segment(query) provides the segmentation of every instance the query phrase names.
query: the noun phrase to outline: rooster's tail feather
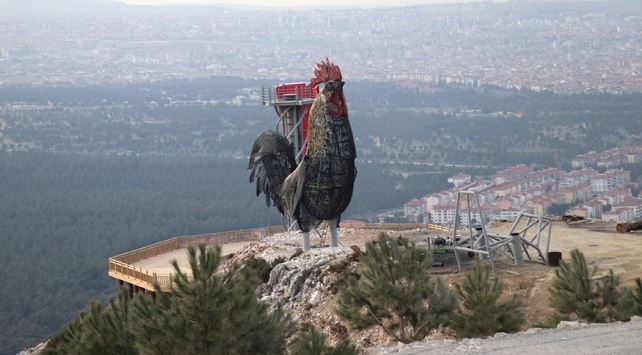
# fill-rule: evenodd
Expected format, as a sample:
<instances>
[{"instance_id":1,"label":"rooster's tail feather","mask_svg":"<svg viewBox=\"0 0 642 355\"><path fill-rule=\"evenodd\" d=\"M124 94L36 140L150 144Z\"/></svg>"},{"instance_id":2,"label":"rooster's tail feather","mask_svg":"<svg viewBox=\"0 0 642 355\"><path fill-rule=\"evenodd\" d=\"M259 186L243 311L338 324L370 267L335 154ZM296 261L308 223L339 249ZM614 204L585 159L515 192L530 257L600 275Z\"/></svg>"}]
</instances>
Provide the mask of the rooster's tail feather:
<instances>
[{"instance_id":1,"label":"rooster's tail feather","mask_svg":"<svg viewBox=\"0 0 642 355\"><path fill-rule=\"evenodd\" d=\"M251 169L250 178L250 184L256 180L256 192L257 196L264 192L268 207L273 203L282 214L284 212L281 200L281 190L283 183L290 173L296 168L296 164L292 147L286 138L273 131L264 131L255 141L250 156L248 169Z\"/></svg>"},{"instance_id":2,"label":"rooster's tail feather","mask_svg":"<svg viewBox=\"0 0 642 355\"><path fill-rule=\"evenodd\" d=\"M305 166L306 164L304 159L299 165L285 180L281 189L281 206L286 215L293 218L297 216L296 211L299 202L302 196L304 183Z\"/></svg>"}]
</instances>

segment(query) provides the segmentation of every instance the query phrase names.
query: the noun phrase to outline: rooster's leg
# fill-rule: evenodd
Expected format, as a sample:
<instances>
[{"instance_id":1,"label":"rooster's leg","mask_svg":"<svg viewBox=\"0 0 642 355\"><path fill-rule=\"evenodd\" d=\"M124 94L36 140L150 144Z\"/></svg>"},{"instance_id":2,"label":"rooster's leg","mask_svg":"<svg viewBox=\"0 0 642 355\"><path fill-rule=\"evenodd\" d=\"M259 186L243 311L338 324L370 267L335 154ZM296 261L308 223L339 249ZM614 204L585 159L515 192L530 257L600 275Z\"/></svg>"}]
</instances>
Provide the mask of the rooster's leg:
<instances>
[{"instance_id":1,"label":"rooster's leg","mask_svg":"<svg viewBox=\"0 0 642 355\"><path fill-rule=\"evenodd\" d=\"M309 232L303 232L303 251L308 251L310 248L310 239Z\"/></svg>"},{"instance_id":2,"label":"rooster's leg","mask_svg":"<svg viewBox=\"0 0 642 355\"><path fill-rule=\"evenodd\" d=\"M335 219L328 222L330 226L331 240L331 247L338 247L338 228L337 230L338 223L338 219Z\"/></svg>"}]
</instances>

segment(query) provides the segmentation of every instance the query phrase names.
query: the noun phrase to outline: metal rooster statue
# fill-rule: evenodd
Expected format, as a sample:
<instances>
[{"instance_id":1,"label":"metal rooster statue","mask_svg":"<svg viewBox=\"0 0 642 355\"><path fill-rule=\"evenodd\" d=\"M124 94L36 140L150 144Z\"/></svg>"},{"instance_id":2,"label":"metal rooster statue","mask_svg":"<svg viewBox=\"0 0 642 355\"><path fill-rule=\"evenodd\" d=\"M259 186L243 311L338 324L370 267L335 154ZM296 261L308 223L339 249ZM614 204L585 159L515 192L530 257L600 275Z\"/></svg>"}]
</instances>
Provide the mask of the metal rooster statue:
<instances>
[{"instance_id":1,"label":"metal rooster statue","mask_svg":"<svg viewBox=\"0 0 642 355\"><path fill-rule=\"evenodd\" d=\"M344 84L339 67L327 60L316 65L310 84L313 86L324 85L312 104L307 125L307 148L304 157L297 167L292 147L286 138L273 131L265 131L255 140L250 156L248 169L251 169L250 182L256 181L256 194L265 193L268 206L273 202L281 213L295 219L303 233L303 250L309 250L310 246L309 232L324 220L329 224L331 233L331 246L338 246L338 228L341 216L350 203L357 173L354 162L356 157L356 152L343 91Z\"/></svg>"}]
</instances>

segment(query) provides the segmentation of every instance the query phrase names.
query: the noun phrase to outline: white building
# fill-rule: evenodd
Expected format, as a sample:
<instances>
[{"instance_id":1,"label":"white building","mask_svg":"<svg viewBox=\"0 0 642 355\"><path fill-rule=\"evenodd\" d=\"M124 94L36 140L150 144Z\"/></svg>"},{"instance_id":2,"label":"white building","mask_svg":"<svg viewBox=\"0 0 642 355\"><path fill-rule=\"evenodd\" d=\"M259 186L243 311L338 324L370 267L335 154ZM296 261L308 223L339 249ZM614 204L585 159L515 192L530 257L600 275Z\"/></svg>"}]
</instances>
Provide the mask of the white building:
<instances>
[{"instance_id":1,"label":"white building","mask_svg":"<svg viewBox=\"0 0 642 355\"><path fill-rule=\"evenodd\" d=\"M449 178L448 179L447 181L452 184L456 187L458 187L468 183L472 180L470 175L460 173L453 176Z\"/></svg>"}]
</instances>

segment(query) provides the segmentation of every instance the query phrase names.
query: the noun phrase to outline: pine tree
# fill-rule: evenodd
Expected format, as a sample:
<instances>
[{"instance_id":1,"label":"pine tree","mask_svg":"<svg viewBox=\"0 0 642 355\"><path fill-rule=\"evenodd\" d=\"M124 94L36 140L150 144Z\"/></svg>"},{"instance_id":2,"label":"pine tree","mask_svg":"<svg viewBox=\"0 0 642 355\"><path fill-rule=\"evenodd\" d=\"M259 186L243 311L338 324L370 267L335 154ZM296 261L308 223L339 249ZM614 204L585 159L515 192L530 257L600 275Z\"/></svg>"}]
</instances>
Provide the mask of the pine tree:
<instances>
[{"instance_id":1,"label":"pine tree","mask_svg":"<svg viewBox=\"0 0 642 355\"><path fill-rule=\"evenodd\" d=\"M64 328L60 333L53 337L43 354L95 354L99 355L106 354L137 354L133 334L130 329L130 302L128 294L123 291L115 298L110 299L108 308L103 308L101 304L96 302L92 303L88 309L80 313L79 317Z\"/></svg>"},{"instance_id":2,"label":"pine tree","mask_svg":"<svg viewBox=\"0 0 642 355\"><path fill-rule=\"evenodd\" d=\"M618 289L620 282L619 276L615 275L612 269L609 269L609 273L600 280L597 284L598 308L602 310L602 314L601 319L608 321L628 321L633 314L634 304L634 299L629 289L625 288L621 290Z\"/></svg>"},{"instance_id":3,"label":"pine tree","mask_svg":"<svg viewBox=\"0 0 642 355\"><path fill-rule=\"evenodd\" d=\"M559 267L555 271L555 276L550 291L550 296L549 301L552 307L559 313L563 315L570 314L574 314L579 318L591 322L603 321L598 311L597 298L594 283L592 279L596 272L596 268L589 268L584 256L578 249L573 249L570 254L572 260L568 263L562 260Z\"/></svg>"},{"instance_id":4,"label":"pine tree","mask_svg":"<svg viewBox=\"0 0 642 355\"><path fill-rule=\"evenodd\" d=\"M267 305L256 301L256 287L259 281L250 268L236 268L223 274L216 274L220 261L220 247L208 248L200 246L198 251L194 248L188 248L189 263L192 271L191 276L181 270L178 264L174 262L174 286L169 294L159 293L156 304L145 298L140 298L135 305L136 323L136 337L139 350L143 354L247 354L251 353L278 354L285 350L285 339L291 330L291 324L279 309L269 314Z\"/></svg>"},{"instance_id":5,"label":"pine tree","mask_svg":"<svg viewBox=\"0 0 642 355\"><path fill-rule=\"evenodd\" d=\"M561 262L556 272L550 292L550 304L556 311L556 319L573 315L580 319L591 322L626 321L635 313L636 296L627 288L619 289L620 281L611 268L607 275L598 280L593 280L597 269L589 267L583 254L575 248L571 253L571 263Z\"/></svg>"},{"instance_id":6,"label":"pine tree","mask_svg":"<svg viewBox=\"0 0 642 355\"><path fill-rule=\"evenodd\" d=\"M402 238L393 240L383 232L376 242L367 243L366 254L358 271L359 278L351 278L346 287L340 291L337 309L337 314L355 329L362 329L377 324L396 340L406 343L423 339L431 329L448 323L450 315L455 306L455 298L440 280L433 281L426 272L431 265L431 256L424 250L418 249L415 245Z\"/></svg>"},{"instance_id":7,"label":"pine tree","mask_svg":"<svg viewBox=\"0 0 642 355\"><path fill-rule=\"evenodd\" d=\"M356 348L352 343L347 340L340 341L335 347L327 346L324 337L312 326L307 326L297 337L292 346L291 355L355 355L359 353Z\"/></svg>"},{"instance_id":8,"label":"pine tree","mask_svg":"<svg viewBox=\"0 0 642 355\"><path fill-rule=\"evenodd\" d=\"M606 316L609 321L629 321L634 314L635 316L635 299L630 289L625 287L620 291L615 303L609 305L606 309Z\"/></svg>"},{"instance_id":9,"label":"pine tree","mask_svg":"<svg viewBox=\"0 0 642 355\"><path fill-rule=\"evenodd\" d=\"M610 269L608 274L604 277L597 284L598 295L600 298L600 302L602 307L612 306L616 303L621 294L618 289L620 282L619 277L615 275L612 269Z\"/></svg>"},{"instance_id":10,"label":"pine tree","mask_svg":"<svg viewBox=\"0 0 642 355\"><path fill-rule=\"evenodd\" d=\"M456 333L458 338L488 336L500 332L513 332L518 330L524 320L523 313L520 308L518 299L514 296L508 300L501 303L502 285L496 276L491 279L489 268L483 265L478 261L467 274L461 285L457 285L456 289L459 297L460 303L452 318L451 327Z\"/></svg>"},{"instance_id":11,"label":"pine tree","mask_svg":"<svg viewBox=\"0 0 642 355\"><path fill-rule=\"evenodd\" d=\"M634 303L633 314L635 315L642 316L642 281L640 278L636 278L635 281L635 285L633 293Z\"/></svg>"}]
</instances>

